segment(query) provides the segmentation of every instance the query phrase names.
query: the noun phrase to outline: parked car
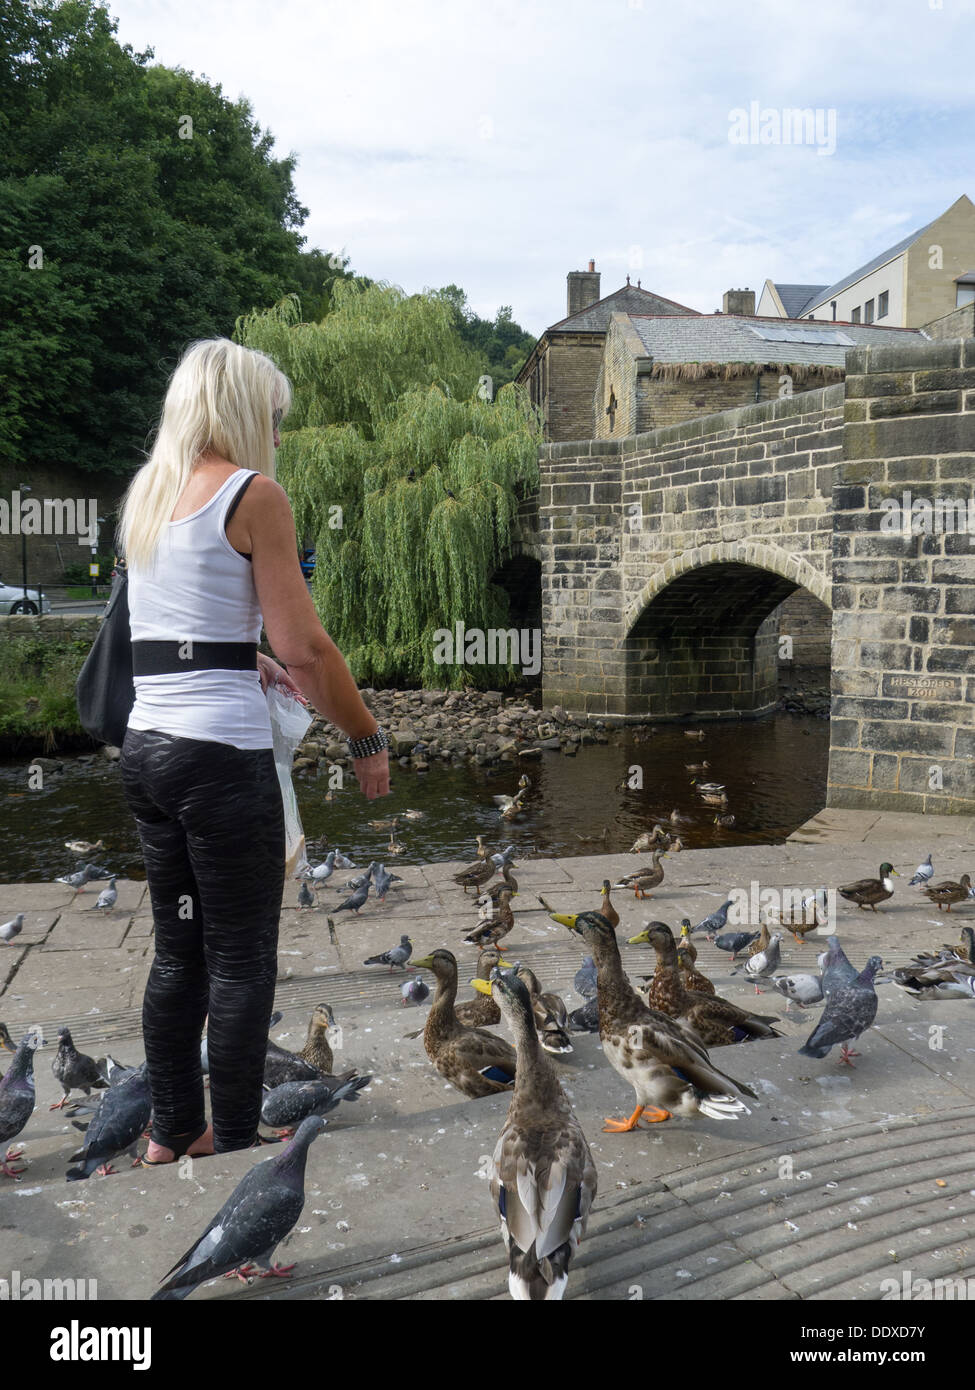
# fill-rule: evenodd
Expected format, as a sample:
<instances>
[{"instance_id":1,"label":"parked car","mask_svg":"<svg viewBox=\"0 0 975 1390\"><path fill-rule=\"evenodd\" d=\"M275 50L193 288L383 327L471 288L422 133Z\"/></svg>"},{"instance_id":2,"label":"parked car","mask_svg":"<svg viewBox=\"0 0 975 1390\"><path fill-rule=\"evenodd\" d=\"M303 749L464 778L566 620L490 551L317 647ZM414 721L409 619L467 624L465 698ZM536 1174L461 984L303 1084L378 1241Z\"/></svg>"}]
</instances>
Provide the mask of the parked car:
<instances>
[{"instance_id":1,"label":"parked car","mask_svg":"<svg viewBox=\"0 0 975 1390\"><path fill-rule=\"evenodd\" d=\"M36 614L40 612L51 613L51 603L46 596L42 599L37 590L28 588L25 595L23 587L7 584L0 580L0 614Z\"/></svg>"}]
</instances>

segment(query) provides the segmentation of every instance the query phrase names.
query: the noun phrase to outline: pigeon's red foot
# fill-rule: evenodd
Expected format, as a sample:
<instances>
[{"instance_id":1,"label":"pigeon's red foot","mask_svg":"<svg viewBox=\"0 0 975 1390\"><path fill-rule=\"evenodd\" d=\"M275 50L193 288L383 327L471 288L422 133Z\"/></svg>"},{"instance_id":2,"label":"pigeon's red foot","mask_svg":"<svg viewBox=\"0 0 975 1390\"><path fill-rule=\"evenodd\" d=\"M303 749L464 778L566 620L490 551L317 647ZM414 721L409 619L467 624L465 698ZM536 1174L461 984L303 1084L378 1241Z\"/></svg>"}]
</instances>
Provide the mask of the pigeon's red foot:
<instances>
[{"instance_id":1,"label":"pigeon's red foot","mask_svg":"<svg viewBox=\"0 0 975 1390\"><path fill-rule=\"evenodd\" d=\"M854 1065L850 1058L861 1055L855 1051L851 1051L844 1043L841 1053L840 1061L852 1067Z\"/></svg>"},{"instance_id":2,"label":"pigeon's red foot","mask_svg":"<svg viewBox=\"0 0 975 1390\"><path fill-rule=\"evenodd\" d=\"M50 1111L60 1110L67 1104L68 1098L66 1094L60 1102L55 1103L49 1106Z\"/></svg>"},{"instance_id":3,"label":"pigeon's red foot","mask_svg":"<svg viewBox=\"0 0 975 1390\"><path fill-rule=\"evenodd\" d=\"M4 1158L0 1160L0 1172L7 1177L18 1181L21 1174L26 1171L26 1166L18 1169L11 1167L12 1163L22 1157L23 1153L23 1149L18 1150L8 1149Z\"/></svg>"},{"instance_id":4,"label":"pigeon's red foot","mask_svg":"<svg viewBox=\"0 0 975 1390\"><path fill-rule=\"evenodd\" d=\"M287 1278L291 1277L290 1272L296 1267L296 1263L285 1266L274 1263L265 1271L260 1271L260 1278L266 1278L270 1277Z\"/></svg>"},{"instance_id":5,"label":"pigeon's red foot","mask_svg":"<svg viewBox=\"0 0 975 1390\"><path fill-rule=\"evenodd\" d=\"M249 1283L255 1271L254 1265L246 1264L228 1272L223 1277L227 1279L236 1279L243 1283Z\"/></svg>"},{"instance_id":6,"label":"pigeon's red foot","mask_svg":"<svg viewBox=\"0 0 975 1390\"><path fill-rule=\"evenodd\" d=\"M116 1171L110 1162L99 1166L95 1171L99 1176L106 1176L115 1175Z\"/></svg>"}]
</instances>

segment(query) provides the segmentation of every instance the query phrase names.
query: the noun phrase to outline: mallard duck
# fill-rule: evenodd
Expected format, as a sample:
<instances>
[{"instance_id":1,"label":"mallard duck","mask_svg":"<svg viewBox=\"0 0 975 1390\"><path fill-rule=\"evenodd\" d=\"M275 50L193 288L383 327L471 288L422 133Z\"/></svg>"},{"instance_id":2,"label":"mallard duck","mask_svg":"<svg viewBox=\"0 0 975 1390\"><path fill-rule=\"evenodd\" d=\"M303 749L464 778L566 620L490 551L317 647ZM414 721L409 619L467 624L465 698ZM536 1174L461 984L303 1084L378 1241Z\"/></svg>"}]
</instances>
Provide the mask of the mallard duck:
<instances>
[{"instance_id":1,"label":"mallard duck","mask_svg":"<svg viewBox=\"0 0 975 1390\"><path fill-rule=\"evenodd\" d=\"M686 989L695 992L711 995L716 993L713 983L696 968L697 950L689 935L691 923L686 917L681 924L681 934L677 949L682 981Z\"/></svg>"},{"instance_id":2,"label":"mallard duck","mask_svg":"<svg viewBox=\"0 0 975 1390\"><path fill-rule=\"evenodd\" d=\"M105 848L103 842L100 838L98 841L93 843L82 840L77 840L65 842L65 847L70 851L79 855L92 855Z\"/></svg>"},{"instance_id":3,"label":"mallard duck","mask_svg":"<svg viewBox=\"0 0 975 1390\"><path fill-rule=\"evenodd\" d=\"M713 823L724 828L732 828L736 823L736 818L734 814L723 814L714 816Z\"/></svg>"},{"instance_id":4,"label":"mallard duck","mask_svg":"<svg viewBox=\"0 0 975 1390\"><path fill-rule=\"evenodd\" d=\"M367 823L372 829L395 831L398 826L399 817L372 820Z\"/></svg>"},{"instance_id":5,"label":"mallard duck","mask_svg":"<svg viewBox=\"0 0 975 1390\"><path fill-rule=\"evenodd\" d=\"M885 862L880 865L879 877L874 879L866 878L838 888L839 894L845 899L854 903L862 910L869 906L875 913L877 904L886 900L893 895L892 876L899 876L889 863Z\"/></svg>"},{"instance_id":6,"label":"mallard duck","mask_svg":"<svg viewBox=\"0 0 975 1390\"><path fill-rule=\"evenodd\" d=\"M706 760L699 763L685 764L686 771L693 774L699 774L710 769L711 764Z\"/></svg>"},{"instance_id":7,"label":"mallard duck","mask_svg":"<svg viewBox=\"0 0 975 1390\"><path fill-rule=\"evenodd\" d=\"M770 943L770 933L767 923L762 923L758 935L755 940L748 945L746 953L749 957L754 956L766 950Z\"/></svg>"},{"instance_id":8,"label":"mallard duck","mask_svg":"<svg viewBox=\"0 0 975 1390\"><path fill-rule=\"evenodd\" d=\"M334 1012L329 1004L319 1004L313 1011L309 1022L305 1045L297 1055L314 1067L322 1074L331 1073L334 1061L332 1048L328 1039L328 1033L335 1025Z\"/></svg>"},{"instance_id":9,"label":"mallard duck","mask_svg":"<svg viewBox=\"0 0 975 1390\"><path fill-rule=\"evenodd\" d=\"M468 1097L477 1098L513 1089L516 1065L516 1052L505 1040L480 1028L466 1028L456 1016L455 1007L458 979L456 957L448 950L438 949L413 963L417 967L431 970L437 978L437 992L428 1014L423 1034L425 1051L436 1069L451 1085Z\"/></svg>"},{"instance_id":10,"label":"mallard duck","mask_svg":"<svg viewBox=\"0 0 975 1390\"><path fill-rule=\"evenodd\" d=\"M331 1080L332 1053L326 1034L332 1024L331 1009L326 1005L318 1005L312 1013L305 1045L299 1053L293 1053L275 1043L269 1038L267 1042L264 1076L264 1087L271 1090L287 1082L324 1079ZM356 1075L356 1069L352 1068L336 1079L342 1081ZM327 1059L327 1065L318 1065Z\"/></svg>"},{"instance_id":11,"label":"mallard duck","mask_svg":"<svg viewBox=\"0 0 975 1390\"><path fill-rule=\"evenodd\" d=\"M391 829L389 841L385 851L387 854L395 856L403 853L406 847L403 843L396 841L394 837L394 831Z\"/></svg>"},{"instance_id":12,"label":"mallard duck","mask_svg":"<svg viewBox=\"0 0 975 1390\"><path fill-rule=\"evenodd\" d=\"M794 904L778 913L775 919L776 924L790 931L796 941L801 945L805 936L818 928L821 924L818 903L815 899L807 906Z\"/></svg>"},{"instance_id":13,"label":"mallard duck","mask_svg":"<svg viewBox=\"0 0 975 1390\"><path fill-rule=\"evenodd\" d=\"M619 923L619 914L611 902L610 896L611 890L610 879L604 879L602 885L602 895L600 907L600 912L610 923L615 928Z\"/></svg>"},{"instance_id":14,"label":"mallard duck","mask_svg":"<svg viewBox=\"0 0 975 1390\"><path fill-rule=\"evenodd\" d=\"M699 788L699 794L703 802L708 805L723 808L728 805L728 799L726 794L723 790L719 792L711 791L705 791Z\"/></svg>"},{"instance_id":15,"label":"mallard duck","mask_svg":"<svg viewBox=\"0 0 975 1390\"><path fill-rule=\"evenodd\" d=\"M455 1016L465 1027L472 1028L490 1027L499 1023L501 1016L499 1008L488 995L478 991L473 999L464 1001L455 1005ZM499 966L509 969L509 962L504 960L501 952L495 946L487 946L479 952L476 976L483 981L490 979L492 970Z\"/></svg>"},{"instance_id":16,"label":"mallard duck","mask_svg":"<svg viewBox=\"0 0 975 1390\"><path fill-rule=\"evenodd\" d=\"M940 999L972 998L975 978L975 965L951 953L938 958L919 956L909 966L893 971L891 978L893 983L917 999Z\"/></svg>"},{"instance_id":17,"label":"mallard duck","mask_svg":"<svg viewBox=\"0 0 975 1390\"><path fill-rule=\"evenodd\" d=\"M625 883L621 881L614 885L617 889L625 887L633 887L636 898L641 899L650 895L663 881L664 873L660 860L668 852L655 848L652 853L652 866L636 875L628 875Z\"/></svg>"},{"instance_id":18,"label":"mallard duck","mask_svg":"<svg viewBox=\"0 0 975 1390\"><path fill-rule=\"evenodd\" d=\"M963 960L975 965L975 930L969 926L962 927L961 942L949 948ZM0 1036L0 1043L4 1042Z\"/></svg>"},{"instance_id":19,"label":"mallard duck","mask_svg":"<svg viewBox=\"0 0 975 1390\"><path fill-rule=\"evenodd\" d=\"M568 1011L562 998L555 992L542 991L539 980L529 968L518 963L514 967L518 977L528 990L531 998L535 1023L540 1042L545 1051L557 1055L572 1053L573 1049L568 1035L569 1027Z\"/></svg>"},{"instance_id":20,"label":"mallard duck","mask_svg":"<svg viewBox=\"0 0 975 1390\"><path fill-rule=\"evenodd\" d=\"M464 937L465 942L482 948L490 945L494 945L510 932L514 925L514 915L510 905L512 894L511 889L505 886L500 893L496 913L481 923Z\"/></svg>"},{"instance_id":21,"label":"mallard duck","mask_svg":"<svg viewBox=\"0 0 975 1390\"><path fill-rule=\"evenodd\" d=\"M965 873L958 882L947 880L923 890L926 896L942 910L951 911L952 905L973 896L970 876ZM847 895L841 888L840 893Z\"/></svg>"},{"instance_id":22,"label":"mallard duck","mask_svg":"<svg viewBox=\"0 0 975 1390\"><path fill-rule=\"evenodd\" d=\"M506 794L493 795L492 800L499 811L503 819L514 819L523 808L524 800L530 787L529 779L523 774L518 783L518 789L513 797Z\"/></svg>"},{"instance_id":23,"label":"mallard duck","mask_svg":"<svg viewBox=\"0 0 975 1390\"><path fill-rule=\"evenodd\" d=\"M643 853L649 851L662 840L664 833L659 826L655 826L652 831L642 833L634 842L630 849L629 853Z\"/></svg>"},{"instance_id":24,"label":"mallard duck","mask_svg":"<svg viewBox=\"0 0 975 1390\"><path fill-rule=\"evenodd\" d=\"M748 1112L744 1102L728 1093L730 1087L756 1100L754 1091L715 1069L703 1045L677 1022L647 1007L624 975L618 944L613 929L599 913L589 912L581 914L551 914L553 919L582 937L596 962L600 1035L608 1062L635 1090L636 1107L626 1121L607 1119L606 1133L632 1132L642 1118L652 1123L668 1120L673 1112L685 1115L700 1113L727 1120Z\"/></svg>"},{"instance_id":25,"label":"mallard duck","mask_svg":"<svg viewBox=\"0 0 975 1390\"><path fill-rule=\"evenodd\" d=\"M610 831L608 826L604 826L600 835L596 836L585 836L575 833L575 838L581 843L587 844L594 843L606 844L609 841Z\"/></svg>"},{"instance_id":26,"label":"mallard duck","mask_svg":"<svg viewBox=\"0 0 975 1390\"><path fill-rule=\"evenodd\" d=\"M629 944L650 944L656 953L657 966L648 994L649 1005L691 1027L707 1047L730 1045L758 1038L768 1038L780 1036L769 1024L776 1020L752 1015L718 996L688 991L683 984L678 964L676 943L668 925L653 921L638 935L630 939Z\"/></svg>"},{"instance_id":27,"label":"mallard duck","mask_svg":"<svg viewBox=\"0 0 975 1390\"><path fill-rule=\"evenodd\" d=\"M404 819L415 821L425 818L426 813L420 810L408 808L401 813Z\"/></svg>"},{"instance_id":28,"label":"mallard duck","mask_svg":"<svg viewBox=\"0 0 975 1390\"><path fill-rule=\"evenodd\" d=\"M515 1039L518 1066L516 1081L507 1117L491 1162L490 1179L492 1197L500 1215L502 1236L509 1255L509 1290L513 1299L529 1301L560 1300L565 1292L570 1261L584 1233L597 1186L597 1173L586 1139L561 1088L553 1067L539 1045L529 994L523 983L510 972L495 971L490 983L479 981L474 988L494 996Z\"/></svg>"},{"instance_id":29,"label":"mallard duck","mask_svg":"<svg viewBox=\"0 0 975 1390\"><path fill-rule=\"evenodd\" d=\"M453 876L453 881L464 887L465 895L469 887L479 888L488 882L494 875L497 868L491 859L487 858L482 862L475 862L463 870Z\"/></svg>"}]
</instances>

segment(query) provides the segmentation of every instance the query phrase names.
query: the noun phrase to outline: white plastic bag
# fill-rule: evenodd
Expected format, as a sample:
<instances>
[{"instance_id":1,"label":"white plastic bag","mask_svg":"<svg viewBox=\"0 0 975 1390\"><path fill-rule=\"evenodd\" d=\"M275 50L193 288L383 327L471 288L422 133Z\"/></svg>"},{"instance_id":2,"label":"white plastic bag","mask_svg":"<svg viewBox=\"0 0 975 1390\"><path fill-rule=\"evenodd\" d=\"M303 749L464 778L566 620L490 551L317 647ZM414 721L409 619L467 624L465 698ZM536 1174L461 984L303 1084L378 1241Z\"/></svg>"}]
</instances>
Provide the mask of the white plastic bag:
<instances>
[{"instance_id":1,"label":"white plastic bag","mask_svg":"<svg viewBox=\"0 0 975 1390\"><path fill-rule=\"evenodd\" d=\"M274 757L283 803L286 839L286 876L291 876L305 854L305 840L298 812L291 774L295 749L305 736L313 718L304 705L284 688L271 684L266 693L271 725Z\"/></svg>"}]
</instances>

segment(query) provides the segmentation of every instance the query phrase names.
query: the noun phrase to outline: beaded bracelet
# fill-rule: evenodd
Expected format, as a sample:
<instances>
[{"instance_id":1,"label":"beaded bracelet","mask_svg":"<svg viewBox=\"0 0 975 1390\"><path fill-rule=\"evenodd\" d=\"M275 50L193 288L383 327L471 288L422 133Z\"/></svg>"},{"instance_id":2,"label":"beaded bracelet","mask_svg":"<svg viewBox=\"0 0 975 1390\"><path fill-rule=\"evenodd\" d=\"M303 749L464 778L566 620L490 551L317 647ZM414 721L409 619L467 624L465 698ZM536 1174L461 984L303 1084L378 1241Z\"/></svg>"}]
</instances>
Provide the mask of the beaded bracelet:
<instances>
[{"instance_id":1,"label":"beaded bracelet","mask_svg":"<svg viewBox=\"0 0 975 1390\"><path fill-rule=\"evenodd\" d=\"M350 755L354 760L371 756L389 747L389 740L384 730L380 726L373 734L357 740L349 739L348 744Z\"/></svg>"}]
</instances>

